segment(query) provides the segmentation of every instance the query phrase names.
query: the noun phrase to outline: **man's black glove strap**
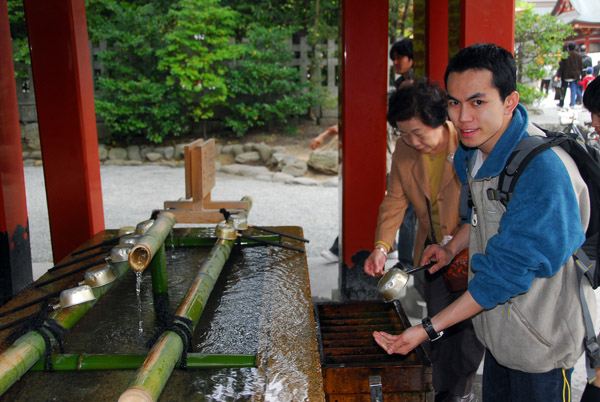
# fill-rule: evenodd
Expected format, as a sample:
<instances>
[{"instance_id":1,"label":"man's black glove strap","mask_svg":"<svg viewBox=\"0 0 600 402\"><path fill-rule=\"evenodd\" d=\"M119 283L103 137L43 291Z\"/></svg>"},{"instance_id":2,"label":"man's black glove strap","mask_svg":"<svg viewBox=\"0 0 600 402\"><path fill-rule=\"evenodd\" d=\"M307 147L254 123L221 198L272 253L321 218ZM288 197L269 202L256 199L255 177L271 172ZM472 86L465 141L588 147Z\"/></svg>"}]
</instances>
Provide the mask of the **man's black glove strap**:
<instances>
[{"instance_id":1,"label":"man's black glove strap","mask_svg":"<svg viewBox=\"0 0 600 402\"><path fill-rule=\"evenodd\" d=\"M435 341L442 337L444 332L443 331L437 332L435 330L431 322L431 321L430 317L425 317L422 321L423 328L424 328L428 335L430 340Z\"/></svg>"}]
</instances>

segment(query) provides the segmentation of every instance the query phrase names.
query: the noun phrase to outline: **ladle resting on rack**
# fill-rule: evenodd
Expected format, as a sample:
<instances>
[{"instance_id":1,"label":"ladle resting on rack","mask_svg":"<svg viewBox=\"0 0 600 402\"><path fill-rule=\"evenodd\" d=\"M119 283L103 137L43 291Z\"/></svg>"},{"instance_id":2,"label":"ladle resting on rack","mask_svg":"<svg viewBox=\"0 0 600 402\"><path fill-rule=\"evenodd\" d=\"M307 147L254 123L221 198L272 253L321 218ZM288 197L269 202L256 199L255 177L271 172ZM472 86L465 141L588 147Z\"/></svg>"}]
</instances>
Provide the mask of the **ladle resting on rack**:
<instances>
[{"instance_id":1,"label":"ladle resting on rack","mask_svg":"<svg viewBox=\"0 0 600 402\"><path fill-rule=\"evenodd\" d=\"M309 240L274 230L253 225L249 225L246 218L231 214L225 209L223 208L219 210L223 215L227 223L233 226L233 228L237 231L240 238L252 240L267 245L271 245L296 251L303 253L306 252L302 249L298 248L281 243L273 242L258 238L244 233L249 228L275 234L281 236L308 243Z\"/></svg>"}]
</instances>

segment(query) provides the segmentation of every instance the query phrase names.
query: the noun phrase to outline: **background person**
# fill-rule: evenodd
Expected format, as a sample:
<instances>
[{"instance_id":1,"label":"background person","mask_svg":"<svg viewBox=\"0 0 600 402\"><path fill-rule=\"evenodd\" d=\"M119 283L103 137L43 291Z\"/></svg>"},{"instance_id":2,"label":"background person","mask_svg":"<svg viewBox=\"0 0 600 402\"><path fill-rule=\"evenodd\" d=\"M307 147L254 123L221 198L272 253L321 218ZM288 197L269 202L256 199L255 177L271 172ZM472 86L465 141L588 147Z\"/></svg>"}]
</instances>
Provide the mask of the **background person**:
<instances>
[{"instance_id":1,"label":"background person","mask_svg":"<svg viewBox=\"0 0 600 402\"><path fill-rule=\"evenodd\" d=\"M409 38L403 38L393 44L390 50L389 56L392 61L395 74L398 75L394 83L396 89L406 83L411 82L413 70L413 40ZM410 205L405 214L405 219L401 222L399 230L399 237L406 246L398 247L398 243L394 243L395 255L390 254L390 257L396 257L401 261L413 265L413 255L412 250L415 237L414 226L415 228L415 219L413 207ZM397 137L392 127L388 124L387 129L386 164L386 171L389 181L389 174L391 166L392 154L393 154ZM321 256L327 261L333 263L339 261L339 237L336 237L331 247L321 252ZM319 147L325 138L338 133L338 124L329 128L314 139L311 143L311 149L315 149Z\"/></svg>"},{"instance_id":2,"label":"background person","mask_svg":"<svg viewBox=\"0 0 600 402\"><path fill-rule=\"evenodd\" d=\"M582 58L579 52L576 51L576 46L575 42L569 42L567 46L568 52L568 58L560 60L557 74L561 79L565 92L558 105L560 107L564 107L564 99L566 96L566 87L569 87L570 97L570 107L573 108L579 99L577 98L578 92L578 83L581 79L582 71Z\"/></svg>"},{"instance_id":3,"label":"background person","mask_svg":"<svg viewBox=\"0 0 600 402\"><path fill-rule=\"evenodd\" d=\"M580 81L580 85L582 86L583 91L585 91L590 82L594 80L596 78L592 75L593 71L592 67L588 67L586 70L586 76Z\"/></svg>"},{"instance_id":4,"label":"background person","mask_svg":"<svg viewBox=\"0 0 600 402\"><path fill-rule=\"evenodd\" d=\"M458 137L453 125L447 119L447 100L441 89L422 80L415 80L413 84L403 86L391 96L388 106L388 122L396 128L401 137L395 147L388 190L380 208L377 226L375 248L366 260L364 267L365 273L372 276L381 275L398 227L410 202L413 206L417 217L418 227L414 252L417 262L426 243L441 241L444 237L454 235L459 225L458 208L460 185L453 167L452 158L458 145ZM445 337L431 344L430 356L433 367L433 385L436 392L435 401L471 401L475 399L471 392L473 380L483 355L483 347L476 339L470 319L450 328ZM450 292L446 286L442 273L425 274L425 298L429 315L435 314L455 300L464 292Z\"/></svg>"},{"instance_id":5,"label":"background person","mask_svg":"<svg viewBox=\"0 0 600 402\"><path fill-rule=\"evenodd\" d=\"M583 243L590 211L587 188L573 160L564 151L554 149L538 154L527 166L519 178L507 208L500 202L488 199L488 189L497 188L498 177L519 140L530 135L543 135L542 131L530 124L526 110L518 103L519 95L516 89L516 64L511 52L491 44L476 44L460 50L450 61L445 76L449 100L449 116L458 130L463 147L458 147L454 160L455 168L460 181L469 183L473 205L469 210L470 224L463 224L450 242L444 247L432 245L424 253L422 263L438 261L429 271L434 272L449 262L457 252L469 245L470 257L469 289L453 303L420 326L411 327L398 336L379 332L374 333L375 341L389 353L407 353L423 341L458 322L471 317L478 338L486 348L483 373L483 399L487 402L507 401L516 402L561 402L567 399L573 365L582 354L585 331L577 275L572 255ZM587 284L584 295L594 318L596 303L592 287Z\"/></svg>"}]
</instances>

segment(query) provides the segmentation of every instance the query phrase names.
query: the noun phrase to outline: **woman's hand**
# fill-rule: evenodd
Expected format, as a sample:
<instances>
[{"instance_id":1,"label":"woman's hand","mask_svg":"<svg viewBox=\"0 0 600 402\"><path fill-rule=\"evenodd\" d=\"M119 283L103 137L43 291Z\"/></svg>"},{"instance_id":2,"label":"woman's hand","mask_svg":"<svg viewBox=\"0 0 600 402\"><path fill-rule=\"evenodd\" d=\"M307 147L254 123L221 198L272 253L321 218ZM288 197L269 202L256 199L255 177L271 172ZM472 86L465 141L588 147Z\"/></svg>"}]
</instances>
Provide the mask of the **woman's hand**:
<instances>
[{"instance_id":1,"label":"woman's hand","mask_svg":"<svg viewBox=\"0 0 600 402\"><path fill-rule=\"evenodd\" d=\"M421 266L431 262L437 262L431 268L427 271L432 274L438 271L450 263L455 256L446 249L446 248L436 244L430 245L424 250L421 261Z\"/></svg>"},{"instance_id":2,"label":"woman's hand","mask_svg":"<svg viewBox=\"0 0 600 402\"><path fill-rule=\"evenodd\" d=\"M385 262L387 261L387 258L380 249L374 249L366 260L364 264L364 271L367 275L372 276L378 276L383 275L384 271Z\"/></svg>"},{"instance_id":3,"label":"woman's hand","mask_svg":"<svg viewBox=\"0 0 600 402\"><path fill-rule=\"evenodd\" d=\"M374 331L373 336L375 340L388 354L393 354L395 353L405 355L411 352L416 347L428 338L427 334L421 325L409 328L399 335L393 335L383 332Z\"/></svg>"}]
</instances>

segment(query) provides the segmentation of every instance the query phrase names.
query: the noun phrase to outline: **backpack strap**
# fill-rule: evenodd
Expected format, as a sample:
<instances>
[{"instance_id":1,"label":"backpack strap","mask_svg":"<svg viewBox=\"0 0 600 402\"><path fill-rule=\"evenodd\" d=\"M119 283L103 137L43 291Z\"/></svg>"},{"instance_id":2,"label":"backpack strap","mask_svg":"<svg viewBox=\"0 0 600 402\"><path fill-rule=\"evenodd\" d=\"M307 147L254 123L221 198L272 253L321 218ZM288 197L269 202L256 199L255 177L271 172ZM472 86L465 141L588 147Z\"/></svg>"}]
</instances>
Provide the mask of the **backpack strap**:
<instances>
[{"instance_id":1,"label":"backpack strap","mask_svg":"<svg viewBox=\"0 0 600 402\"><path fill-rule=\"evenodd\" d=\"M460 192L459 201L459 219L466 221L468 218L468 211L472 206L472 199L469 185L468 180L466 183L462 183Z\"/></svg>"},{"instance_id":2,"label":"backpack strap","mask_svg":"<svg viewBox=\"0 0 600 402\"><path fill-rule=\"evenodd\" d=\"M508 159L505 167L499 176L498 189L488 189L487 194L488 199L502 202L505 207L512 198L514 190L517 180L531 160L544 151L561 143L567 139L563 136L544 137L535 135L521 139Z\"/></svg>"},{"instance_id":3,"label":"backpack strap","mask_svg":"<svg viewBox=\"0 0 600 402\"><path fill-rule=\"evenodd\" d=\"M586 371L589 384L594 381L596 377L595 368L600 366L600 347L598 343L589 307L585 298L583 283L584 278L590 281L590 273L593 278L593 272L596 268L596 262L592 263L583 251L580 248L574 255L574 260L577 271L577 275L579 284L579 290L585 329L584 346L586 358Z\"/></svg>"}]
</instances>

